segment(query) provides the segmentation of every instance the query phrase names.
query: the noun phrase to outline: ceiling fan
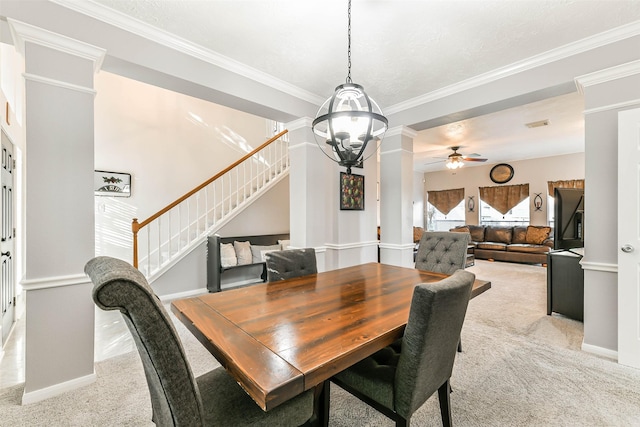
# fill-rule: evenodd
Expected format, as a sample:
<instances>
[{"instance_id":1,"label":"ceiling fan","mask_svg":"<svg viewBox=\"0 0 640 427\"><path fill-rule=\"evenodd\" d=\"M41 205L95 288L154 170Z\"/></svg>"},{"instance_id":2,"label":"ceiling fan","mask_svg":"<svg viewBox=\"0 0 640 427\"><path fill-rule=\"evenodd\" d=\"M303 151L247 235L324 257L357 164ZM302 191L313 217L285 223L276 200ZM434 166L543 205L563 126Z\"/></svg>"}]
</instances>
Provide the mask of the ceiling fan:
<instances>
[{"instance_id":1,"label":"ceiling fan","mask_svg":"<svg viewBox=\"0 0 640 427\"><path fill-rule=\"evenodd\" d=\"M446 160L446 167L450 169L455 169L460 168L464 166L464 162L485 162L488 160L485 158L481 158L479 154L475 153L467 155L463 155L457 152L462 147L458 146L447 147L453 151Z\"/></svg>"}]
</instances>

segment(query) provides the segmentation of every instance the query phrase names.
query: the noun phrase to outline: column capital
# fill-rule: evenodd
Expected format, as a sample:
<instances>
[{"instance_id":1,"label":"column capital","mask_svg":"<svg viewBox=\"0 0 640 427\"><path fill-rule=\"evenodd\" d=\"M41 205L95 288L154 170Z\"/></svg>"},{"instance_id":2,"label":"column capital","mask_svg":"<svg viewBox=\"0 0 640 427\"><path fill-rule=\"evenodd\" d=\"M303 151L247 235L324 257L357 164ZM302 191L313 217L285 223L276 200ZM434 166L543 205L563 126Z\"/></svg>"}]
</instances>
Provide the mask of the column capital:
<instances>
[{"instance_id":1,"label":"column capital","mask_svg":"<svg viewBox=\"0 0 640 427\"><path fill-rule=\"evenodd\" d=\"M7 20L16 50L24 56L25 52L25 42L33 43L92 61L94 72L99 72L106 53L106 50L41 28L9 18Z\"/></svg>"},{"instance_id":2,"label":"column capital","mask_svg":"<svg viewBox=\"0 0 640 427\"><path fill-rule=\"evenodd\" d=\"M417 135L417 131L416 131L409 127L408 126L400 125L401 126L396 126L387 130L385 134L385 137L390 137L399 135L408 137L414 139Z\"/></svg>"},{"instance_id":3,"label":"column capital","mask_svg":"<svg viewBox=\"0 0 640 427\"><path fill-rule=\"evenodd\" d=\"M294 131L300 129L306 128L311 129L313 121L313 119L308 117L303 117L292 121L285 124L285 128L289 130L290 131Z\"/></svg>"}]
</instances>

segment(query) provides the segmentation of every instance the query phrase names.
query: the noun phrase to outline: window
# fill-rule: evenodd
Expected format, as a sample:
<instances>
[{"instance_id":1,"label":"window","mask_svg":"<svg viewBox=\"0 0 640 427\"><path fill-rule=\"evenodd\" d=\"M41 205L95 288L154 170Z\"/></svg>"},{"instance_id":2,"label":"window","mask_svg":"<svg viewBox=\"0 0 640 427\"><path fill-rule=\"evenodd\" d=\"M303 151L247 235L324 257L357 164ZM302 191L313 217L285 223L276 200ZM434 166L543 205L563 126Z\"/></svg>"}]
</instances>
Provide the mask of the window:
<instances>
[{"instance_id":1,"label":"window","mask_svg":"<svg viewBox=\"0 0 640 427\"><path fill-rule=\"evenodd\" d=\"M528 196L504 215L499 212L481 199L480 198L481 225L508 226L528 225L530 220L529 198Z\"/></svg>"},{"instance_id":2,"label":"window","mask_svg":"<svg viewBox=\"0 0 640 427\"><path fill-rule=\"evenodd\" d=\"M427 201L427 230L432 231L447 231L457 226L465 224L465 201L464 199L446 215L443 214Z\"/></svg>"}]
</instances>

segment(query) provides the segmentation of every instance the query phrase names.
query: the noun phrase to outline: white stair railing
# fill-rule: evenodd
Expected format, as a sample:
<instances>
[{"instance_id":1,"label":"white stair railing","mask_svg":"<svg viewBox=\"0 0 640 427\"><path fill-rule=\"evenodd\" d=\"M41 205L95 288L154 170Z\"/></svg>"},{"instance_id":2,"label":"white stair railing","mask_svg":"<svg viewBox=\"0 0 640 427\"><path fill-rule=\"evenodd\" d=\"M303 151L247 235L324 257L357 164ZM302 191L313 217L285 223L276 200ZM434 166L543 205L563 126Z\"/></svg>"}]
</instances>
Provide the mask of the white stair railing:
<instances>
[{"instance_id":1,"label":"white stair railing","mask_svg":"<svg viewBox=\"0 0 640 427\"><path fill-rule=\"evenodd\" d=\"M135 217L132 224L133 240L133 265L141 271L148 279L160 275L249 205L252 201L285 176L289 169L288 142L284 137L288 131L284 130L216 175L147 219L140 222Z\"/></svg>"}]
</instances>

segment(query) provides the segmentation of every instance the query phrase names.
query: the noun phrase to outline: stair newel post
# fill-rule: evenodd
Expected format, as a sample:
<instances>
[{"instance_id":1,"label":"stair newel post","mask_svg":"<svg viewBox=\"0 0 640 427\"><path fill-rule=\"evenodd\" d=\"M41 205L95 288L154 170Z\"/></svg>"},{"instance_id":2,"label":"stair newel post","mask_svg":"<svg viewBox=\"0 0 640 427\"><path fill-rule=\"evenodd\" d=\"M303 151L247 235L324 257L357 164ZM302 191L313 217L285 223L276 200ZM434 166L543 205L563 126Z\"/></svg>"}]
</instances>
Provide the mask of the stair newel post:
<instances>
[{"instance_id":1,"label":"stair newel post","mask_svg":"<svg viewBox=\"0 0 640 427\"><path fill-rule=\"evenodd\" d=\"M134 218L132 222L133 244L133 266L138 269L138 232L140 228L140 226L137 218Z\"/></svg>"}]
</instances>

